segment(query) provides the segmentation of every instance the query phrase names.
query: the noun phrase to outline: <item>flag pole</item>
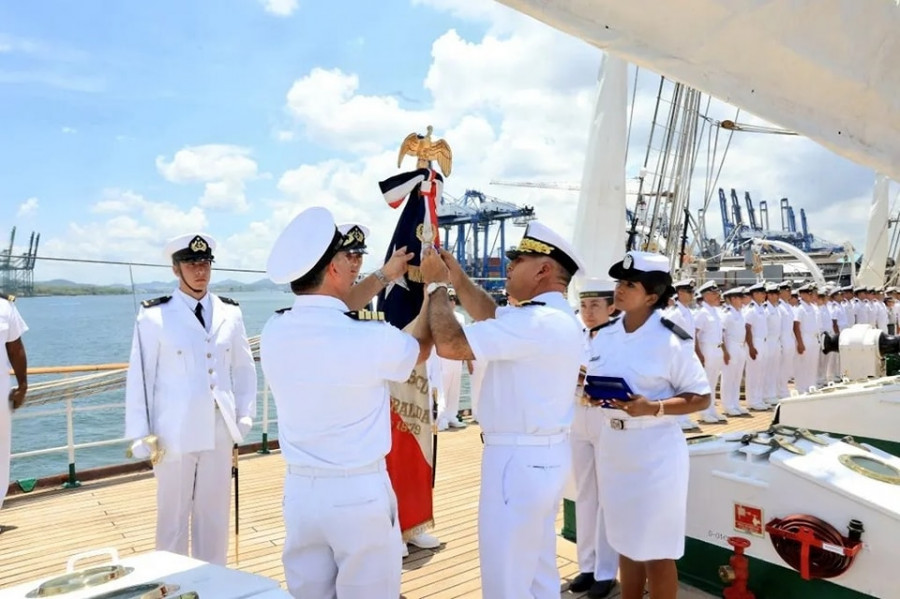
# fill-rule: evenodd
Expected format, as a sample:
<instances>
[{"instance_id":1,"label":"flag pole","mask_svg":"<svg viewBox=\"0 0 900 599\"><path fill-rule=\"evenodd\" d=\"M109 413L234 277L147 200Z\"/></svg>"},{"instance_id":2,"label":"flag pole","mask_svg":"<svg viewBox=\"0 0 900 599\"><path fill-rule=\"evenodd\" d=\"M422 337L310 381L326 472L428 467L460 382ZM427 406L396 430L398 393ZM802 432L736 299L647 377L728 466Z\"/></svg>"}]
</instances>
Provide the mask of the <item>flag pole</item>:
<instances>
[{"instance_id":1,"label":"flag pole","mask_svg":"<svg viewBox=\"0 0 900 599\"><path fill-rule=\"evenodd\" d=\"M238 444L234 444L232 458L233 458L232 469L232 474L234 481L235 510L234 513L234 528L235 534L234 538L235 564L239 566L239 468L238 466L239 452Z\"/></svg>"}]
</instances>

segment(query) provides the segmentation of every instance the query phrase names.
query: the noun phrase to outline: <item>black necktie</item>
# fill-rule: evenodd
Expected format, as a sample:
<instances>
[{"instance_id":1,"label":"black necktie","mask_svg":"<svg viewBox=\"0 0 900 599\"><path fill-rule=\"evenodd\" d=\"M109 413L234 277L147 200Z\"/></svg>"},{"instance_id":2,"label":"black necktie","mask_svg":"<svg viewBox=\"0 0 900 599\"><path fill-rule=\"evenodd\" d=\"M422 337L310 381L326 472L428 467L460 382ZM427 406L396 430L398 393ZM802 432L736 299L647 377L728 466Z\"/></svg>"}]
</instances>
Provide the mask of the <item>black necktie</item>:
<instances>
[{"instance_id":1,"label":"black necktie","mask_svg":"<svg viewBox=\"0 0 900 599\"><path fill-rule=\"evenodd\" d=\"M199 322L200 322L201 326L205 329L205 322L202 313L202 305L199 301L195 308L194 313Z\"/></svg>"}]
</instances>

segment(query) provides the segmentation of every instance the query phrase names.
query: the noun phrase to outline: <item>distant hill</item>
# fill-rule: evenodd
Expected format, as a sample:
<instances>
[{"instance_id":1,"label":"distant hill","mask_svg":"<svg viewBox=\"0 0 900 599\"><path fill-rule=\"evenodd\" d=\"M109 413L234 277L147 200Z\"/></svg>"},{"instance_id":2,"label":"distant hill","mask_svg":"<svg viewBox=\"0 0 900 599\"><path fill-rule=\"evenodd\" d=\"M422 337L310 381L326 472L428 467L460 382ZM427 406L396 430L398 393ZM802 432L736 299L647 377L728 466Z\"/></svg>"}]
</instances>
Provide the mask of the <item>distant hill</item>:
<instances>
[{"instance_id":1,"label":"distant hill","mask_svg":"<svg viewBox=\"0 0 900 599\"><path fill-rule=\"evenodd\" d=\"M107 295L130 294L132 290L130 285L122 284L98 285L76 282L64 279L53 279L53 280L34 282L34 295L38 296L61 295ZM220 281L214 281L210 286L210 290L217 293L228 292L279 290L283 288L267 279L263 279L250 283L245 283L231 279ZM170 293L178 284L176 279L169 281L155 281L143 283L137 283L133 286L138 294Z\"/></svg>"}]
</instances>

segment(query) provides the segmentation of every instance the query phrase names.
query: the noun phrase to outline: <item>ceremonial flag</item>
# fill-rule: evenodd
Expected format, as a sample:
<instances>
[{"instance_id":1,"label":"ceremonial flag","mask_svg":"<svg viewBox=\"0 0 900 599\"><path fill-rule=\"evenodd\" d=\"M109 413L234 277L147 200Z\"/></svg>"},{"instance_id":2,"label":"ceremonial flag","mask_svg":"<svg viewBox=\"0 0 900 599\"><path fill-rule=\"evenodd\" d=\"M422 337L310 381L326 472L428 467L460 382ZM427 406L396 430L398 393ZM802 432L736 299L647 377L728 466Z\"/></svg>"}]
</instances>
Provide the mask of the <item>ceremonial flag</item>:
<instances>
[{"instance_id":1,"label":"ceremonial flag","mask_svg":"<svg viewBox=\"0 0 900 599\"><path fill-rule=\"evenodd\" d=\"M386 459L388 472L398 501L398 514L404 541L433 526L433 503L432 490L434 459L431 401L428 392L428 380L425 363L415 367L406 383L390 383L392 446ZM418 315L423 299L423 280L419 269L423 241L439 246L436 210L442 191L443 177L433 170L424 168L391 177L379 184L385 199L392 208L398 208L409 197L402 211L387 251L385 261L397 249L404 246L414 254L407 273L402 280L392 282L379 296L378 305L388 322L403 330ZM431 237L426 237L427 229L431 229Z\"/></svg>"}]
</instances>

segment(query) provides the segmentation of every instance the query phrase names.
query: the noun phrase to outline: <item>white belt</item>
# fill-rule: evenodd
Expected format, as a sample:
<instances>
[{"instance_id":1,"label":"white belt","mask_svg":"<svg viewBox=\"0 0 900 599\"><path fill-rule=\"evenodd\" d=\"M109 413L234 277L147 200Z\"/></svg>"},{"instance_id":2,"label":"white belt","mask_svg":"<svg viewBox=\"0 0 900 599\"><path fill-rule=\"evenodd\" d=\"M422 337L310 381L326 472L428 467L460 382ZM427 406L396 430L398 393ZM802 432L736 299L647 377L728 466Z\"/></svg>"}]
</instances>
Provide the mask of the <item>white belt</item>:
<instances>
[{"instance_id":1,"label":"white belt","mask_svg":"<svg viewBox=\"0 0 900 599\"><path fill-rule=\"evenodd\" d=\"M604 424L615 430L627 430L651 428L661 426L672 422L671 418L661 417L651 417L653 418L627 419L622 419L610 418L604 419Z\"/></svg>"},{"instance_id":2,"label":"white belt","mask_svg":"<svg viewBox=\"0 0 900 599\"><path fill-rule=\"evenodd\" d=\"M548 446L557 444L568 440L569 436L568 431L550 435L538 435L498 433L481 433L482 442L486 445L521 446Z\"/></svg>"},{"instance_id":3,"label":"white belt","mask_svg":"<svg viewBox=\"0 0 900 599\"><path fill-rule=\"evenodd\" d=\"M317 478L330 478L345 477L383 472L386 468L384 460L380 460L368 465L355 468L320 468L310 467L293 464L288 464L287 469L288 473L293 475Z\"/></svg>"}]
</instances>

